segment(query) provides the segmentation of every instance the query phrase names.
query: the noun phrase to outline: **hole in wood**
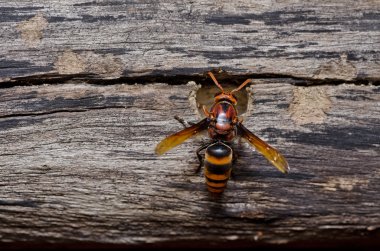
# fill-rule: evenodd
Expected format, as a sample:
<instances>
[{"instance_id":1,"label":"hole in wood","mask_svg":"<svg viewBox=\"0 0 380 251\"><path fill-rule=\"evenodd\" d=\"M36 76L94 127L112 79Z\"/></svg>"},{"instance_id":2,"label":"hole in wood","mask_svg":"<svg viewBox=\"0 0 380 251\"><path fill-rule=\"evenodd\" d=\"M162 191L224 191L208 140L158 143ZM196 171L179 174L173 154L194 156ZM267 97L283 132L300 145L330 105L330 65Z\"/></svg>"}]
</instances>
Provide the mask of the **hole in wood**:
<instances>
[{"instance_id":1,"label":"hole in wood","mask_svg":"<svg viewBox=\"0 0 380 251\"><path fill-rule=\"evenodd\" d=\"M215 94L220 92L220 90L214 85L206 84L208 85L202 85L196 92L196 104L199 114L201 114L203 118L204 117L202 109L202 105L206 105L206 106L209 111L211 107L214 103L214 98ZM238 92L234 93L238 101L236 107L238 114L239 115L243 115L241 114L246 113L248 105L248 102L250 98L246 88L244 88ZM226 91L230 91L237 87L239 85L226 84L222 82L221 83L221 84Z\"/></svg>"}]
</instances>

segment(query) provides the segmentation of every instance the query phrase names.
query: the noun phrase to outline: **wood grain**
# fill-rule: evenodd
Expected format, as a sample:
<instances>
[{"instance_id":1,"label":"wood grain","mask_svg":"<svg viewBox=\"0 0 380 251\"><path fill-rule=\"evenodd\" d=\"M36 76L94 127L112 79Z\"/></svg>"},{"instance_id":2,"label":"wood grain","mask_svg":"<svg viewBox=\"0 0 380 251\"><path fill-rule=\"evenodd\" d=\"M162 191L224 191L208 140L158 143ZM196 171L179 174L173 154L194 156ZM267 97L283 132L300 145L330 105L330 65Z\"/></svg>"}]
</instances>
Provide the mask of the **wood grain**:
<instances>
[{"instance_id":1,"label":"wood grain","mask_svg":"<svg viewBox=\"0 0 380 251\"><path fill-rule=\"evenodd\" d=\"M3 244L23 241L59 243L63 242L131 244L156 244L167 242L227 245L234 243L245 243L249 246L274 244L281 245L307 242L309 246L330 241L359 246L379 245L380 209L379 134L380 128L379 87L350 85L306 87L293 86L281 80L256 80L250 91L252 95L244 124L256 134L281 151L288 160L291 170L289 175L281 174L244 142L236 142L235 149L239 157L234 169L234 176L223 196L217 197L208 194L202 174L193 174L198 163L194 152L207 138L194 138L159 157L154 154L154 146L166 136L183 128L172 116L179 115L190 122L199 120L188 100L194 84L183 86L170 86L165 84L96 86L80 83L0 89L0 238ZM305 104L299 94L315 96ZM322 111L316 115L308 112L309 105Z\"/></svg>"},{"instance_id":2,"label":"wood grain","mask_svg":"<svg viewBox=\"0 0 380 251\"><path fill-rule=\"evenodd\" d=\"M333 79L351 81L380 81L380 6L378 1L365 0L296 2L287 0L283 1L227 1L121 1L117 0L99 1L86 0L14 1L0 0L1 39L0 52L0 82L18 81L23 77L38 77L38 80L80 75L92 79L116 79L123 77L194 75L201 74L211 68L222 68L234 75L248 74L273 74L312 79Z\"/></svg>"}]
</instances>

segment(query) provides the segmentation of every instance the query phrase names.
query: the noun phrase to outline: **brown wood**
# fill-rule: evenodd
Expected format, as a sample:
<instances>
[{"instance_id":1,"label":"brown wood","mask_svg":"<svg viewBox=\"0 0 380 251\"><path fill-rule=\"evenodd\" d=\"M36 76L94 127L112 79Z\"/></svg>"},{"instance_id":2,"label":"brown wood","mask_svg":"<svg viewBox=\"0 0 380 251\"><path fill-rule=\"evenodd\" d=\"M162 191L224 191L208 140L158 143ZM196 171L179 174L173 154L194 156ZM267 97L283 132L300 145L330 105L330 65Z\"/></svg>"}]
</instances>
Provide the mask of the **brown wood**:
<instances>
[{"instance_id":1,"label":"brown wood","mask_svg":"<svg viewBox=\"0 0 380 251\"><path fill-rule=\"evenodd\" d=\"M198 164L194 151L208 138L196 137L159 157L154 154L154 146L166 136L183 128L172 116L178 115L189 121L196 121L200 119L189 101L189 95L196 85L172 86L163 84L143 85L120 85L98 86L81 83L6 88L0 90L0 236L3 246L26 241L33 243L52 243L69 242L110 244L168 246L172 245L193 246L201 245L232 246L301 245L371 247L379 245L380 209L379 183L380 99L379 86L329 85L310 87L294 86L281 79L258 79L252 87L244 125L283 153L290 165L290 174L284 175L269 164L263 157L252 151L247 143L237 142L234 147L239 157L234 169L234 177L221 197L212 196L207 191L202 174L192 173Z\"/></svg>"},{"instance_id":2,"label":"brown wood","mask_svg":"<svg viewBox=\"0 0 380 251\"><path fill-rule=\"evenodd\" d=\"M120 1L116 0L98 1L87 0L15 1L0 1L0 248L60 247L63 242L68 248L149 247L356 247L362 249L380 247L380 87L380 6L378 1L252 1ZM204 87L199 91L195 83L186 84L190 79L208 86L214 86L204 73L213 68L221 68L229 73L216 75L221 84L240 84L248 77L254 78L255 85L239 93L239 112L244 111L244 125L279 150L287 159L291 167L289 175L282 174L244 141L235 142L234 149L238 156L232 179L223 195L218 197L208 193L202 173L193 174L199 164L194 151L209 139L203 135L195 137L160 157L155 155L154 148L162 138L183 128L174 115L195 123L201 119L196 99L209 106L215 89Z\"/></svg>"},{"instance_id":3,"label":"brown wood","mask_svg":"<svg viewBox=\"0 0 380 251\"><path fill-rule=\"evenodd\" d=\"M209 69L222 67L233 75L246 74L274 75L279 76L283 75L311 79L331 79L351 81L379 81L380 77L379 53L380 49L380 5L378 1L297 1L232 1L228 0L216 1L134 1L52 0L47 2L25 1L10 1L0 0L1 39L0 52L0 82L28 80L33 76L37 81L70 77L90 79L115 79L122 77L193 75L201 74Z\"/></svg>"}]
</instances>

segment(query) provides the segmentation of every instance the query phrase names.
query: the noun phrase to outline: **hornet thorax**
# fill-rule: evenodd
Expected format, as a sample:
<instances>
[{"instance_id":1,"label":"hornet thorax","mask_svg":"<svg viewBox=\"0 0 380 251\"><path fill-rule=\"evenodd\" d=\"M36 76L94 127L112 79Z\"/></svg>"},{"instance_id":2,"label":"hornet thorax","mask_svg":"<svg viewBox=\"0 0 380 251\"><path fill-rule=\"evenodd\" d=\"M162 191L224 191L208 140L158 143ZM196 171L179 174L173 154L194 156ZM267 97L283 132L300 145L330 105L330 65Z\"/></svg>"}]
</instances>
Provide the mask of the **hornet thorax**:
<instances>
[{"instance_id":1,"label":"hornet thorax","mask_svg":"<svg viewBox=\"0 0 380 251\"><path fill-rule=\"evenodd\" d=\"M231 141L235 137L236 133L235 123L237 119L237 113L236 109L232 103L226 100L223 100L216 103L211 107L210 114L210 123L208 128L208 132L209 136L213 139L225 141Z\"/></svg>"}]
</instances>

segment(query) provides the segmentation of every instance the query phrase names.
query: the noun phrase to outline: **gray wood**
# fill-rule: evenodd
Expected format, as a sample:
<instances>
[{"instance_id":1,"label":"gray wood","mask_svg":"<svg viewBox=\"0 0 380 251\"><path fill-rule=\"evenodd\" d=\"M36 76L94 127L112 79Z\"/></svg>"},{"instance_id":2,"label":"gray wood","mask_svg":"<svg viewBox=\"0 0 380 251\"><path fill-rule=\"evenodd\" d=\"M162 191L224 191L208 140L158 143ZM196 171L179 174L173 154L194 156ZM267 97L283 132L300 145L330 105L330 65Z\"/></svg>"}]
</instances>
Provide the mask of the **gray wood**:
<instances>
[{"instance_id":1,"label":"gray wood","mask_svg":"<svg viewBox=\"0 0 380 251\"><path fill-rule=\"evenodd\" d=\"M62 78L66 76L99 79L113 79L121 77L164 75L196 75L213 68L221 67L233 74L276 74L311 79L332 79L352 81L380 81L380 6L379 1L290 1L232 1L228 0L216 1L121 1L117 0L99 1L86 0L10 1L0 0L0 40L0 82L19 81L23 77L29 79L35 75L39 79Z\"/></svg>"},{"instance_id":2,"label":"gray wood","mask_svg":"<svg viewBox=\"0 0 380 251\"><path fill-rule=\"evenodd\" d=\"M1 242L82 242L128 244L158 244L165 241L197 244L214 242L223 246L229 243L244 243L248 245L285 244L329 241L353 241L363 247L370 242L379 244L380 210L379 134L380 128L379 87L351 85L304 87L293 86L281 80L258 80L249 90L252 96L249 100L244 124L255 133L280 150L288 159L291 169L290 175L283 175L243 142L236 142L235 149L239 157L234 169L234 177L221 197L212 196L207 192L202 174L192 173L197 166L195 151L208 137L195 137L160 157L154 154L154 146L166 136L183 128L172 116L179 115L190 122L200 120L192 104L195 85L169 86L164 84L95 86L81 83L0 89L0 236Z\"/></svg>"}]
</instances>

